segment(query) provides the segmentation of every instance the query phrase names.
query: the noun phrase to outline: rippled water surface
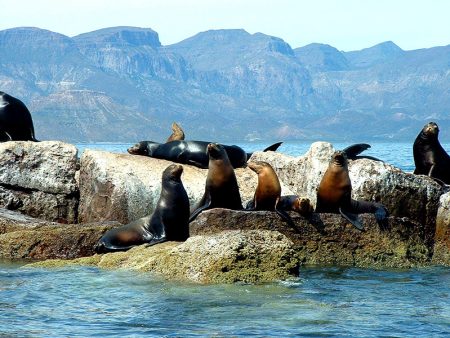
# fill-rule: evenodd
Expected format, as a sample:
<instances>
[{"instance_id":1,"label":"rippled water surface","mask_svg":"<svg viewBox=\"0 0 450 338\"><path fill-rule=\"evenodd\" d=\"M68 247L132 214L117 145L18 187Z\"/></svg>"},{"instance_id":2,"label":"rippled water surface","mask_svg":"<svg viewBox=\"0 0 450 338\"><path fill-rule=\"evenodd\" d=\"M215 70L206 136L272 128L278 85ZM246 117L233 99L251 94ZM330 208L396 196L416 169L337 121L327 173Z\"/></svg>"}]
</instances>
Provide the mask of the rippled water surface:
<instances>
[{"instance_id":1,"label":"rippled water surface","mask_svg":"<svg viewBox=\"0 0 450 338\"><path fill-rule=\"evenodd\" d=\"M0 337L32 337L151 336L345 336L353 337L370 336L404 336L419 337L446 336L450 335L450 269L439 267L409 270L381 271L365 269L331 267L327 268L302 268L299 278L286 282L261 285L219 285L207 286L163 281L148 274L123 271L110 271L84 267L51 270L22 267L4 262L0 266Z\"/></svg>"}]
</instances>

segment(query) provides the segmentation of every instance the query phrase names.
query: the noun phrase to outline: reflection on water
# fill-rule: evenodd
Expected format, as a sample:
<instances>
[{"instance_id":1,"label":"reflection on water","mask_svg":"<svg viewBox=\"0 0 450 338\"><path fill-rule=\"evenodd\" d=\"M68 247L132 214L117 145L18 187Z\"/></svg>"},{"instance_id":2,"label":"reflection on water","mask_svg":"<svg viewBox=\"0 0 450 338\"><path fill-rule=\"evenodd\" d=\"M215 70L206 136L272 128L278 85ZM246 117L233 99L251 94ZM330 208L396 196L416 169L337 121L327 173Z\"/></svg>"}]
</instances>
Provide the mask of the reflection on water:
<instances>
[{"instance_id":1,"label":"reflection on water","mask_svg":"<svg viewBox=\"0 0 450 338\"><path fill-rule=\"evenodd\" d=\"M260 285L201 285L163 281L148 274L123 271L106 271L93 268L82 267L51 270L21 267L14 265L0 264L0 332L7 336L140 336L144 335L163 336L336 336L444 336L450 332L450 269L437 267L411 270L382 271L366 269L332 267L326 268L302 268L299 278L284 282Z\"/></svg>"}]
</instances>

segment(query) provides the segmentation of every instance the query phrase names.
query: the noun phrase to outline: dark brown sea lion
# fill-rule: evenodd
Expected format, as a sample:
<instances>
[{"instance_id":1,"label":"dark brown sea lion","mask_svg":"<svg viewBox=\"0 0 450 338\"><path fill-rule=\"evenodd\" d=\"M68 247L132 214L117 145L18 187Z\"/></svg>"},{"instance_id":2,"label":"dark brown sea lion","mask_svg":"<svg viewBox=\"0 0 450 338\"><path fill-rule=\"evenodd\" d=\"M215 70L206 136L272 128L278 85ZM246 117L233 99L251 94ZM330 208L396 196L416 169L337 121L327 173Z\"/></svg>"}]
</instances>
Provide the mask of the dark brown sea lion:
<instances>
[{"instance_id":1,"label":"dark brown sea lion","mask_svg":"<svg viewBox=\"0 0 450 338\"><path fill-rule=\"evenodd\" d=\"M181 175L183 171L183 167L178 164L172 164L163 171L162 178L162 184L160 197L157 203L156 208L152 215L142 218L123 226L109 230L103 236L95 246L95 252L102 253L112 251L124 251L129 249L134 246L145 244L153 245L165 241L185 241L189 236L189 200L185 189L181 180Z\"/></svg>"},{"instance_id":2,"label":"dark brown sea lion","mask_svg":"<svg viewBox=\"0 0 450 338\"><path fill-rule=\"evenodd\" d=\"M417 136L413 145L413 153L415 165L414 174L426 175L444 183L445 184L450 184L450 157L441 145L438 139L439 132L439 128L437 124L432 121L424 126L418 136Z\"/></svg>"},{"instance_id":3,"label":"dark brown sea lion","mask_svg":"<svg viewBox=\"0 0 450 338\"><path fill-rule=\"evenodd\" d=\"M309 198L301 197L297 195L285 195L281 197L277 207L285 211L292 211L296 212L305 217L309 217L313 213L314 209Z\"/></svg>"},{"instance_id":4,"label":"dark brown sea lion","mask_svg":"<svg viewBox=\"0 0 450 338\"><path fill-rule=\"evenodd\" d=\"M242 203L237 181L233 167L230 162L227 153L222 145L214 143L210 143L207 147L209 158L208 174L207 175L204 194L202 198L193 209L190 217L189 222L193 221L198 215L198 214L204 210L215 208L224 208L236 210L242 209Z\"/></svg>"},{"instance_id":5,"label":"dark brown sea lion","mask_svg":"<svg viewBox=\"0 0 450 338\"><path fill-rule=\"evenodd\" d=\"M180 126L175 122L173 122L171 127L172 129L172 133L166 141L166 143L169 142L179 140L183 140L185 139L185 135L184 132Z\"/></svg>"},{"instance_id":6,"label":"dark brown sea lion","mask_svg":"<svg viewBox=\"0 0 450 338\"><path fill-rule=\"evenodd\" d=\"M0 141L38 141L35 137L33 122L30 112L22 101L1 91L0 92Z\"/></svg>"},{"instance_id":7,"label":"dark brown sea lion","mask_svg":"<svg viewBox=\"0 0 450 338\"><path fill-rule=\"evenodd\" d=\"M135 155L140 155L177 162L177 163L193 165L200 168L208 168L209 158L207 151L207 146L212 142L200 141L190 141L180 140L178 141L173 141L161 144L161 143L150 141L142 141L127 149L128 153ZM253 153L247 153L241 148L235 145L223 145L227 153L229 160L234 168L238 168L245 167L248 159ZM278 142L266 148L262 151L275 151L282 142Z\"/></svg>"},{"instance_id":8,"label":"dark brown sea lion","mask_svg":"<svg viewBox=\"0 0 450 338\"><path fill-rule=\"evenodd\" d=\"M275 171L269 163L262 161L252 161L248 163L248 167L258 175L258 184L253 199L247 204L246 209L249 210L261 210L276 211L279 216L290 225L293 229L298 230L293 220L285 210L279 208L279 204L281 196L281 184Z\"/></svg>"},{"instance_id":9,"label":"dark brown sea lion","mask_svg":"<svg viewBox=\"0 0 450 338\"><path fill-rule=\"evenodd\" d=\"M341 151L336 151L333 155L326 171L320 183L317 193L317 202L315 211L324 213L328 212L333 213L339 213L358 229L362 230L363 226L357 215L361 213L374 213L378 222L382 228L386 227L385 221L387 216L387 210L382 204L373 202L361 201L356 201L351 198L351 192L352 188L348 170L348 161L345 152Z\"/></svg>"}]
</instances>

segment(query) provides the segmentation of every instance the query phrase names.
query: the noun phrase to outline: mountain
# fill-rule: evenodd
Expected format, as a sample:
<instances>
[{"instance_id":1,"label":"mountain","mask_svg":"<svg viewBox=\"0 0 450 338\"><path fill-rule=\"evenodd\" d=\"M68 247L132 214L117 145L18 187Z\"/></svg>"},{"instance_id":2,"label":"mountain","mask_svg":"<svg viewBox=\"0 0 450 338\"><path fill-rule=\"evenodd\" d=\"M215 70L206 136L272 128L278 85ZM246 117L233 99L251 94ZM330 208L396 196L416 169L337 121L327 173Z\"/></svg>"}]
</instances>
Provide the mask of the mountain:
<instances>
[{"instance_id":1,"label":"mountain","mask_svg":"<svg viewBox=\"0 0 450 338\"><path fill-rule=\"evenodd\" d=\"M412 141L425 123L434 119L441 127L443 139L450 140L450 94L450 46L404 51L392 42L385 42L359 51L343 52L331 46L317 43L294 49L282 39L260 33L251 34L243 30L214 30L203 32L172 45L162 46L157 33L149 28L125 27L111 27L71 37L34 27L22 27L0 31L0 89L24 101L32 112L37 139L58 139L74 142L165 140L170 133L170 125L174 120L180 123L189 139L219 140L230 143L245 140L324 140L359 141L404 139Z\"/></svg>"}]
</instances>

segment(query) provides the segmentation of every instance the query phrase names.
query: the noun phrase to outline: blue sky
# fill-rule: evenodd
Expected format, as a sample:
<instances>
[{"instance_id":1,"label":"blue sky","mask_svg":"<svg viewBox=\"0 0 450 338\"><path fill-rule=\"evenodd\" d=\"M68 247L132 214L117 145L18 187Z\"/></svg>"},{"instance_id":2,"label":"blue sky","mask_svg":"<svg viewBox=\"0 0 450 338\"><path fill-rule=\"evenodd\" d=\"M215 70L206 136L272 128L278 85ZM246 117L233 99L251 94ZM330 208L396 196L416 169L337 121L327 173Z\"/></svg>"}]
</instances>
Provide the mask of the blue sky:
<instances>
[{"instance_id":1,"label":"blue sky","mask_svg":"<svg viewBox=\"0 0 450 338\"><path fill-rule=\"evenodd\" d=\"M278 0L274 1L260 0L216 0L58 0L0 0L0 30L21 26L33 26L50 30L70 36L102 28L114 26L134 26L151 28L158 32L162 44L166 45L178 42L197 33L211 29L243 28L250 33L260 32L282 38L294 48L314 42L325 43L344 51L357 50L391 39L402 48L408 50L450 44L450 0L309 0Z\"/></svg>"}]
</instances>

